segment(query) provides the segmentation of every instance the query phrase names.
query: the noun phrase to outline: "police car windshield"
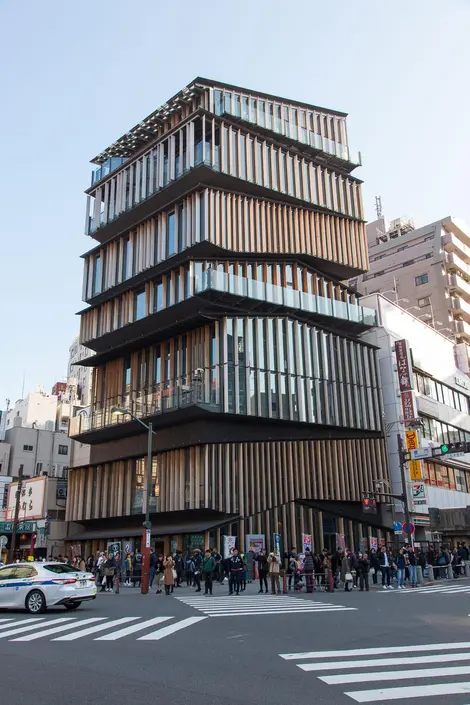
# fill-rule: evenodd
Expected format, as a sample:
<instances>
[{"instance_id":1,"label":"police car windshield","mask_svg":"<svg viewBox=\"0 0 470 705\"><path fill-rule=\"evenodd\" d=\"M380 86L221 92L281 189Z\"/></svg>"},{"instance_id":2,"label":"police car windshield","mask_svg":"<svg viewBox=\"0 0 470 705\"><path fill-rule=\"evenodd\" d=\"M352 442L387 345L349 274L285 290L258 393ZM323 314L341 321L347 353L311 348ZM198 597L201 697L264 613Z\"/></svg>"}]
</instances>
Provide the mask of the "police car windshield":
<instances>
[{"instance_id":1,"label":"police car windshield","mask_svg":"<svg viewBox=\"0 0 470 705\"><path fill-rule=\"evenodd\" d=\"M75 573L80 572L76 569L66 564L55 563L53 564L49 564L43 565L44 569L57 574L70 573Z\"/></svg>"}]
</instances>

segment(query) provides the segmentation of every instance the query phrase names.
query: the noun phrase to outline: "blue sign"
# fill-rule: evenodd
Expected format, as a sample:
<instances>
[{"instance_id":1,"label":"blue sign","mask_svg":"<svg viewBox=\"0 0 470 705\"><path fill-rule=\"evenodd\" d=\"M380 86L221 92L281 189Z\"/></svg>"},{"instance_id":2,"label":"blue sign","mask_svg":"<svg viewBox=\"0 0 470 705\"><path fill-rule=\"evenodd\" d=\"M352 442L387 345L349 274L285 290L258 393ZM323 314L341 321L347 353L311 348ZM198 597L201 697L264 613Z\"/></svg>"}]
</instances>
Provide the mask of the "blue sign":
<instances>
[{"instance_id":1,"label":"blue sign","mask_svg":"<svg viewBox=\"0 0 470 705\"><path fill-rule=\"evenodd\" d=\"M403 526L401 522L396 521L394 522L393 523L393 530L396 531L401 531L403 530Z\"/></svg>"}]
</instances>

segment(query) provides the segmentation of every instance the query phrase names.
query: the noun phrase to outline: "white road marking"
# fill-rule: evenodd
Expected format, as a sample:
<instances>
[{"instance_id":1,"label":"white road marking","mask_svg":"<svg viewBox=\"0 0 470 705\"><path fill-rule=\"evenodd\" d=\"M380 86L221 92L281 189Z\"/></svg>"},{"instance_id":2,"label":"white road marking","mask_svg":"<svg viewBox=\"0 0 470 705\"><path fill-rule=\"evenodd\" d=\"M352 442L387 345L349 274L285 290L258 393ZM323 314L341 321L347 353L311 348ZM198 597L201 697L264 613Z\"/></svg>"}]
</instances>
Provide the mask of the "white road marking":
<instances>
[{"instance_id":1,"label":"white road marking","mask_svg":"<svg viewBox=\"0 0 470 705\"><path fill-rule=\"evenodd\" d=\"M417 681L417 684L344 691L344 695L359 703L384 703L388 701L397 700L404 703L417 698L429 697L442 700L442 696L470 694L470 681L456 682L460 676L467 677L470 673L470 664L459 666L459 662L470 661L470 642L428 644L343 650L303 652L279 655L286 660L301 660L310 659L310 662L297 662L296 667L306 672L324 672L316 678L330 686L354 684L368 685L374 683L386 684L395 681ZM419 668L419 664L439 664L435 667ZM375 658L353 660L349 657L372 656ZM403 654L398 657L380 658L387 654ZM420 652L436 652L424 655L414 656ZM441 678L441 682L433 682Z\"/></svg>"},{"instance_id":2,"label":"white road marking","mask_svg":"<svg viewBox=\"0 0 470 705\"><path fill-rule=\"evenodd\" d=\"M338 675L324 676L319 677L319 679L329 685L351 683L359 683L379 681L385 681L443 677L459 675L466 675L470 674L470 666L465 666L459 667L453 667L426 669L414 669L395 671L388 671L361 673L354 673ZM409 661L408 665L412 666L414 661Z\"/></svg>"},{"instance_id":3,"label":"white road marking","mask_svg":"<svg viewBox=\"0 0 470 705\"><path fill-rule=\"evenodd\" d=\"M391 658L389 659L377 659L357 661L345 661L325 663L316 663L298 664L299 668L305 671L311 671L343 669L368 668L378 666L405 666L410 664L410 658ZM413 665L425 663L440 663L460 661L470 661L470 652L465 653L443 654L413 657Z\"/></svg>"},{"instance_id":4,"label":"white road marking","mask_svg":"<svg viewBox=\"0 0 470 705\"><path fill-rule=\"evenodd\" d=\"M0 632L0 639L36 629L37 627L41 627L45 626L45 618L35 618L35 624L30 624L25 627L16 627L5 632ZM54 620L54 623L72 622L76 618L72 618L62 618ZM18 623L21 624L21 622Z\"/></svg>"},{"instance_id":5,"label":"white road marking","mask_svg":"<svg viewBox=\"0 0 470 705\"><path fill-rule=\"evenodd\" d=\"M277 615L286 614L315 614L327 612L342 611L356 611L356 608L342 607L333 607L320 610L313 610L306 608L299 610L268 610L258 611L254 610L250 611L239 611L218 613L214 614L207 612L206 614L211 617L249 616L258 616L279 614Z\"/></svg>"},{"instance_id":6,"label":"white road marking","mask_svg":"<svg viewBox=\"0 0 470 705\"><path fill-rule=\"evenodd\" d=\"M57 627L54 627L28 635L14 639L9 641L16 642L26 642L31 641L42 638L51 634L57 633L71 629L76 625L74 624L68 624ZM89 624L104 620L105 618L91 618L80 621L81 625ZM59 620L54 620L55 625Z\"/></svg>"},{"instance_id":7,"label":"white road marking","mask_svg":"<svg viewBox=\"0 0 470 705\"><path fill-rule=\"evenodd\" d=\"M136 632L163 622L173 619L175 617L169 616L164 617L159 617L153 618L135 625L131 625L125 628L97 638L93 641L111 641L119 639Z\"/></svg>"},{"instance_id":8,"label":"white road marking","mask_svg":"<svg viewBox=\"0 0 470 705\"><path fill-rule=\"evenodd\" d=\"M207 618L205 617L189 617L178 622L174 624L164 627L156 631L150 633L139 638L136 640L158 640L163 638L173 633L190 626Z\"/></svg>"},{"instance_id":9,"label":"white road marking","mask_svg":"<svg viewBox=\"0 0 470 705\"><path fill-rule=\"evenodd\" d=\"M21 620L14 621L16 620L8 620L8 622L4 624L0 624L0 630L2 630L10 628L15 624L19 626L20 625L24 625L32 623L36 623L46 618L42 618L32 617L34 618L30 618Z\"/></svg>"},{"instance_id":10,"label":"white road marking","mask_svg":"<svg viewBox=\"0 0 470 705\"><path fill-rule=\"evenodd\" d=\"M126 617L110 621L82 630L53 639L50 641L71 641L102 631L134 621L142 617ZM82 623L76 623L76 625L79 629Z\"/></svg>"},{"instance_id":11,"label":"white road marking","mask_svg":"<svg viewBox=\"0 0 470 705\"><path fill-rule=\"evenodd\" d=\"M211 617L247 616L254 615L293 614L297 613L301 614L319 612L348 611L356 611L357 608L334 604L329 602L313 601L307 599L282 596L270 596L258 598L254 596L232 596L210 597L199 596L191 597L177 597L176 599L193 608L198 610Z\"/></svg>"},{"instance_id":12,"label":"white road marking","mask_svg":"<svg viewBox=\"0 0 470 705\"><path fill-rule=\"evenodd\" d=\"M383 655L397 653L409 653L418 652L466 649L470 649L470 642L457 642L453 643L443 643L403 646L372 648L330 651L320 651L280 654L280 657L287 660L333 658L347 656Z\"/></svg>"},{"instance_id":13,"label":"white road marking","mask_svg":"<svg viewBox=\"0 0 470 705\"><path fill-rule=\"evenodd\" d=\"M459 593L466 594L470 593L470 586L448 585L427 585L416 588L411 588L388 590L383 591L383 590L378 591L378 594L386 595L393 594L407 595L416 594L455 594Z\"/></svg>"},{"instance_id":14,"label":"white road marking","mask_svg":"<svg viewBox=\"0 0 470 705\"><path fill-rule=\"evenodd\" d=\"M443 695L466 694L470 693L470 682L454 683L430 685L421 685L395 688L371 690L347 692L345 694L357 702L363 703L368 702L394 700L402 699L405 701L412 698L429 697L433 697Z\"/></svg>"}]
</instances>

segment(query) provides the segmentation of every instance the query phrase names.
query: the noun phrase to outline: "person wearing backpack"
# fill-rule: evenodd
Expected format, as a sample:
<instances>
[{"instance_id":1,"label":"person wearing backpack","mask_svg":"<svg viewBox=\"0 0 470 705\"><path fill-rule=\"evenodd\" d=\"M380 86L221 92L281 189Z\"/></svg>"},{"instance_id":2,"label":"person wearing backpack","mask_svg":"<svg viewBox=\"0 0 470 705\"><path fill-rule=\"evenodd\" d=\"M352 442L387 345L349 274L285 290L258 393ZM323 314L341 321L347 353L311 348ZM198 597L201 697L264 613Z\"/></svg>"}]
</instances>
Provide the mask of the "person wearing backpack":
<instances>
[{"instance_id":1,"label":"person wearing backpack","mask_svg":"<svg viewBox=\"0 0 470 705\"><path fill-rule=\"evenodd\" d=\"M218 580L222 585L224 578L224 572L222 562L222 556L215 547L212 552L212 555L215 561L216 568L214 574L214 580Z\"/></svg>"},{"instance_id":2,"label":"person wearing backpack","mask_svg":"<svg viewBox=\"0 0 470 705\"><path fill-rule=\"evenodd\" d=\"M307 593L312 593L314 588L314 576L315 568L314 559L310 549L308 547L305 551L304 566L304 573L306 581L306 589Z\"/></svg>"},{"instance_id":3,"label":"person wearing backpack","mask_svg":"<svg viewBox=\"0 0 470 705\"><path fill-rule=\"evenodd\" d=\"M213 576L216 566L216 562L211 553L210 549L205 550L205 558L203 559L202 570L202 574L204 578L205 588L205 595L212 594Z\"/></svg>"}]
</instances>

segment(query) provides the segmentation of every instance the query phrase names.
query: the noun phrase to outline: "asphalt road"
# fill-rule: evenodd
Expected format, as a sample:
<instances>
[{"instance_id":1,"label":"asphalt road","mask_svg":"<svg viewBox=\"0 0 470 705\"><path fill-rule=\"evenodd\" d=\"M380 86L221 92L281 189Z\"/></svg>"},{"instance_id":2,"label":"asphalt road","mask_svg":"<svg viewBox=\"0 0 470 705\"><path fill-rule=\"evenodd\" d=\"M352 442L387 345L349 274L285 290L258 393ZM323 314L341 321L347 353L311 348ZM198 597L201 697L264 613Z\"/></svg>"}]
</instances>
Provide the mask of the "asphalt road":
<instances>
[{"instance_id":1,"label":"asphalt road","mask_svg":"<svg viewBox=\"0 0 470 705\"><path fill-rule=\"evenodd\" d=\"M49 610L40 620L25 613L0 612L0 693L2 705L66 705L133 703L139 700L174 705L201 703L205 705L284 705L303 703L345 705L360 702L438 705L468 705L470 698L469 582L456 581L420 590L318 593L274 597L257 594L256 586L250 586L246 595L228 597L226 587L215 587L213 599L185 588L175 591L175 596L140 595L137 590L123 588L120 595L104 594L72 614L63 609Z\"/></svg>"}]
</instances>

